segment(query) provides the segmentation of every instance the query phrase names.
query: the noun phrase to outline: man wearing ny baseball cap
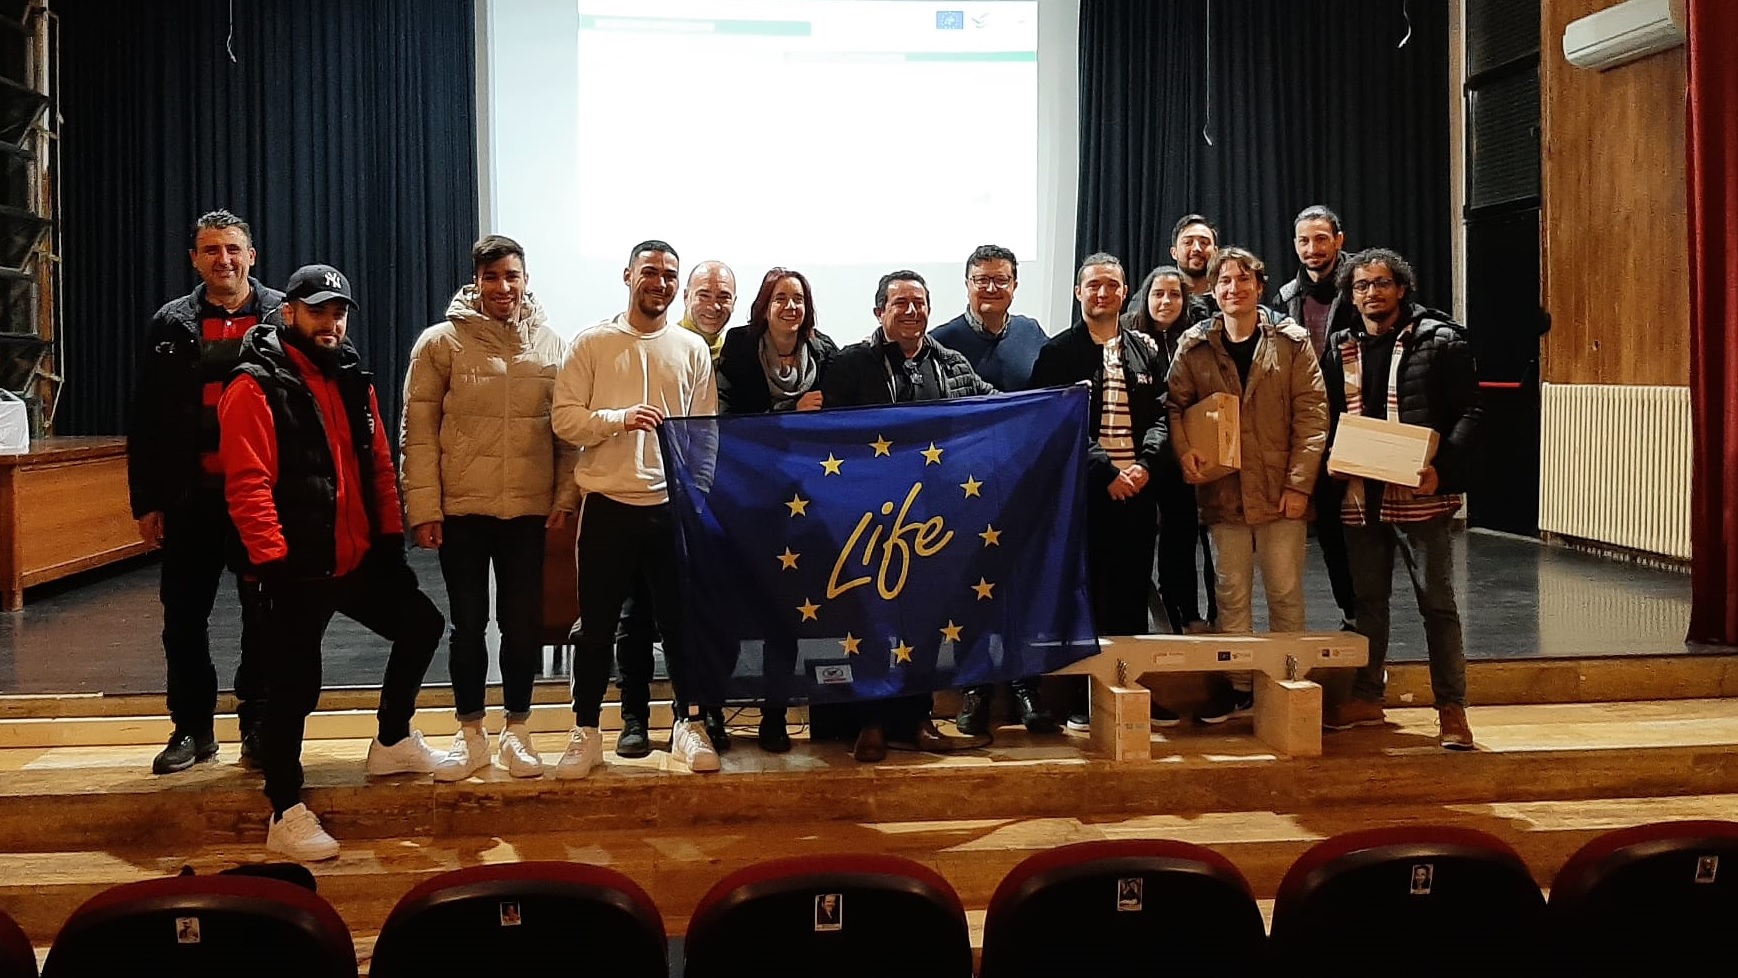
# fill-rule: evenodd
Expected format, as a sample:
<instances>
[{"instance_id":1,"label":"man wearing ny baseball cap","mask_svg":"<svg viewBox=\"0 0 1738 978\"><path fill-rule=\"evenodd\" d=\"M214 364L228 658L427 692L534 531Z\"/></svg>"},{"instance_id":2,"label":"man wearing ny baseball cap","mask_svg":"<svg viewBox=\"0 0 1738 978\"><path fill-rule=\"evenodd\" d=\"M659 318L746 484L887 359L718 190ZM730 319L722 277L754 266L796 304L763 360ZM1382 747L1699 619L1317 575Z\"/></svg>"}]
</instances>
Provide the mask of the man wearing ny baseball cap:
<instances>
[{"instance_id":1,"label":"man wearing ny baseball cap","mask_svg":"<svg viewBox=\"0 0 1738 978\"><path fill-rule=\"evenodd\" d=\"M421 684L446 625L407 564L396 475L372 380L345 336L356 301L346 276L329 265L307 265L290 276L280 314L282 325L262 323L246 335L238 366L218 405L227 506L247 555L248 574L259 581L269 646L263 651L269 696L260 734L265 791L274 811L268 825L267 848L303 862L336 857L339 846L300 800L302 781L300 755L305 719L316 707L321 688L321 641L333 614L342 613L392 642L381 693L378 736L370 745L366 762L369 775L432 772L441 758L410 725Z\"/></svg>"}]
</instances>

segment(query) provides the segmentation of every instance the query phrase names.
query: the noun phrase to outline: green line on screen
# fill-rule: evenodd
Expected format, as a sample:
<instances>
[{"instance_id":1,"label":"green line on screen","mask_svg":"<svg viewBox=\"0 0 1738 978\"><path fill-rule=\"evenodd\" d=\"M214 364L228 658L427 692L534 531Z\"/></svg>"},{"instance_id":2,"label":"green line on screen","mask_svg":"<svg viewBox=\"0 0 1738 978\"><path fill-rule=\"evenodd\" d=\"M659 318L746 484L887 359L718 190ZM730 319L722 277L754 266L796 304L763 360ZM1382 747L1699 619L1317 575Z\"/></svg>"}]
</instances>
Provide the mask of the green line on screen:
<instances>
[{"instance_id":1,"label":"green line on screen","mask_svg":"<svg viewBox=\"0 0 1738 978\"><path fill-rule=\"evenodd\" d=\"M593 15L580 16L579 30L588 30L672 33L704 33L739 36L812 36L812 24L806 21L772 20L666 18L630 16L601 17Z\"/></svg>"},{"instance_id":2,"label":"green line on screen","mask_svg":"<svg viewBox=\"0 0 1738 978\"><path fill-rule=\"evenodd\" d=\"M906 52L903 60L917 62L1035 62L1037 58L1035 51L983 51L979 52Z\"/></svg>"}]
</instances>

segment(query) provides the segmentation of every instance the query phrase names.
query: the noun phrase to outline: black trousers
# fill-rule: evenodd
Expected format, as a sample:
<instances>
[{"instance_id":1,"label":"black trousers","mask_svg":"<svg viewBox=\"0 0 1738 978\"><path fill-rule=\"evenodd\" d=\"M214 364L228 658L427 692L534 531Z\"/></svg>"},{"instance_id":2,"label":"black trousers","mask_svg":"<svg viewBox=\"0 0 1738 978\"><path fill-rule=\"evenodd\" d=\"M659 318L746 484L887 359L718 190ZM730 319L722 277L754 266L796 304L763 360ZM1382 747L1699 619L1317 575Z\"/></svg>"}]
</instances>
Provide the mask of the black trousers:
<instances>
[{"instance_id":1,"label":"black trousers","mask_svg":"<svg viewBox=\"0 0 1738 978\"><path fill-rule=\"evenodd\" d=\"M528 516L507 519L476 515L458 515L445 518L439 562L448 593L451 622L449 665L457 717L463 722L483 719L488 668L485 631L489 618L489 579L492 566L495 579L495 617L501 633L500 664L505 711L509 721L518 722L529 718L535 676L541 660L541 604L545 541L545 516Z\"/></svg>"},{"instance_id":2,"label":"black trousers","mask_svg":"<svg viewBox=\"0 0 1738 978\"><path fill-rule=\"evenodd\" d=\"M624 719L638 719L644 722L649 718L650 686L654 673L653 645L659 638L652 597L643 577L636 577L616 627L615 636L615 655L620 677L621 711Z\"/></svg>"},{"instance_id":3,"label":"black trousers","mask_svg":"<svg viewBox=\"0 0 1738 978\"><path fill-rule=\"evenodd\" d=\"M407 733L424 677L442 637L446 622L432 601L420 589L414 574L395 554L378 560L371 554L356 571L339 578L276 583L263 589L262 619L268 627L267 680L271 692L260 733L266 794L276 813L298 804L304 777L300 757L306 718L316 708L322 686L321 643L333 615L340 612L391 642L377 715L381 739L395 741Z\"/></svg>"},{"instance_id":4,"label":"black trousers","mask_svg":"<svg viewBox=\"0 0 1738 978\"><path fill-rule=\"evenodd\" d=\"M1200 524L1196 488L1183 480L1179 469L1166 467L1153 475L1153 489L1157 490L1158 525L1157 546L1158 579L1162 601L1173 632L1180 633L1190 623L1204 620L1200 612L1196 552L1199 545L1201 556L1199 580L1204 584L1207 597L1207 620L1216 620L1215 575L1210 544L1206 529Z\"/></svg>"},{"instance_id":5,"label":"black trousers","mask_svg":"<svg viewBox=\"0 0 1738 978\"><path fill-rule=\"evenodd\" d=\"M221 491L203 490L184 505L165 513L159 594L163 610L162 640L167 666L167 706L177 732L205 736L212 731L218 684L210 652L209 619L236 535ZM234 681L239 717L244 729L261 721L267 692L258 649L261 634L257 585L235 577L241 609L241 654Z\"/></svg>"},{"instance_id":6,"label":"black trousers","mask_svg":"<svg viewBox=\"0 0 1738 978\"><path fill-rule=\"evenodd\" d=\"M610 660L624 605L640 585L650 605L652 621L663 642L677 717L687 716L694 701L688 685L688 664L683 640L676 567L674 529L669 503L635 507L592 492L582 502L577 545L577 576L582 625L573 668L573 706L577 726L598 727L602 700L608 685ZM624 714L630 709L628 681L624 674ZM649 651L645 673L649 678Z\"/></svg>"},{"instance_id":7,"label":"black trousers","mask_svg":"<svg viewBox=\"0 0 1738 978\"><path fill-rule=\"evenodd\" d=\"M1314 498L1315 513L1314 528L1335 601L1345 619L1356 618L1354 585L1350 568L1344 526L1340 515L1345 489L1345 483L1328 475L1324 468L1315 485Z\"/></svg>"},{"instance_id":8,"label":"black trousers","mask_svg":"<svg viewBox=\"0 0 1738 978\"><path fill-rule=\"evenodd\" d=\"M1113 500L1101 489L1089 491L1087 511L1088 544L1087 548L1088 584L1096 630L1102 635L1135 635L1150 632L1150 593L1157 518L1154 493L1146 490L1127 500Z\"/></svg>"}]
</instances>

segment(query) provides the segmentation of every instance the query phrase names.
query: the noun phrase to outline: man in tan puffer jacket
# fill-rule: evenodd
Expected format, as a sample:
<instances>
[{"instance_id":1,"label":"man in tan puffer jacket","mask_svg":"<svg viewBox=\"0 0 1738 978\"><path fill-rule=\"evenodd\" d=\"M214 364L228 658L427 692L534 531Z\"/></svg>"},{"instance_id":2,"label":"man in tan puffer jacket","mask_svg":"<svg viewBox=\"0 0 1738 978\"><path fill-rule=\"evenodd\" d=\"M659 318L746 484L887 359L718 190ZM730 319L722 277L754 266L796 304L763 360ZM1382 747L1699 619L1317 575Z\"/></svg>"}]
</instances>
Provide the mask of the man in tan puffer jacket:
<instances>
[{"instance_id":1,"label":"man in tan puffer jacket","mask_svg":"<svg viewBox=\"0 0 1738 978\"><path fill-rule=\"evenodd\" d=\"M455 293L445 320L425 330L414 346L404 394L405 407L400 441L403 498L417 545L437 550L449 597L451 630L449 664L460 730L434 778L459 781L489 766L491 754L483 725L488 656L485 644L491 565L496 579L496 616L501 632L500 660L506 717L496 750L501 766L517 777L537 776L543 768L527 731L533 681L540 661L541 600L545 530L562 526L578 508L578 489L570 476L578 450L556 438L550 425L554 380L566 349L529 290L522 247L510 238L490 234L473 246L474 280Z\"/></svg>"},{"instance_id":2,"label":"man in tan puffer jacket","mask_svg":"<svg viewBox=\"0 0 1738 978\"><path fill-rule=\"evenodd\" d=\"M1303 631L1306 626L1303 576L1309 504L1326 445L1328 418L1325 386L1307 331L1289 319L1279 319L1259 305L1266 286L1265 264L1246 249L1220 248L1209 267L1208 278L1221 311L1183 334L1169 374L1170 435L1186 480L1196 485L1201 521L1208 526L1215 548L1216 596L1222 633L1252 632L1251 598L1255 563L1259 561L1268 604L1270 631ZM1183 412L1202 399L1221 390L1239 397L1242 469L1207 483L1200 478L1204 455L1189 444ZM1229 685L1195 719L1215 724L1254 711L1250 675L1233 674Z\"/></svg>"}]
</instances>

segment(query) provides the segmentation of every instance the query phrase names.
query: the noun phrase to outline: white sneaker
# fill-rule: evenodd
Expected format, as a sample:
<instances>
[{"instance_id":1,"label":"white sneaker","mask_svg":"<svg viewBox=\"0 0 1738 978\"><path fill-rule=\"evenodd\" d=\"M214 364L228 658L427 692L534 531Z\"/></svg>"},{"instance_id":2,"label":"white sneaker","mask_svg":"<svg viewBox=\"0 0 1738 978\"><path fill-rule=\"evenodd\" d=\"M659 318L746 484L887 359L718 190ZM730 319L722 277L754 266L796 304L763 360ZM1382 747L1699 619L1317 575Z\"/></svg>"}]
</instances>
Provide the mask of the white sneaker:
<instances>
[{"instance_id":1,"label":"white sneaker","mask_svg":"<svg viewBox=\"0 0 1738 978\"><path fill-rule=\"evenodd\" d=\"M379 776L410 773L433 773L447 756L436 750L425 741L420 731L412 730L408 737L391 746L384 745L377 737L370 743L366 760L366 773L371 776ZM487 756L486 742L482 753Z\"/></svg>"},{"instance_id":2,"label":"white sneaker","mask_svg":"<svg viewBox=\"0 0 1738 978\"><path fill-rule=\"evenodd\" d=\"M335 858L339 853L339 843L323 829L319 820L304 804L298 803L284 812L281 818L268 817L267 849L300 862L315 862Z\"/></svg>"},{"instance_id":3,"label":"white sneaker","mask_svg":"<svg viewBox=\"0 0 1738 978\"><path fill-rule=\"evenodd\" d=\"M527 726L521 722L507 725L500 733L497 745L498 762L511 776L525 778L541 776L543 769L543 761L533 746ZM601 738L598 752L601 757Z\"/></svg>"},{"instance_id":4,"label":"white sneaker","mask_svg":"<svg viewBox=\"0 0 1738 978\"><path fill-rule=\"evenodd\" d=\"M434 780L438 782L454 782L463 780L487 768L490 763L489 741L480 721L462 723L459 732L454 736L450 749L434 768Z\"/></svg>"},{"instance_id":5,"label":"white sneaker","mask_svg":"<svg viewBox=\"0 0 1738 978\"><path fill-rule=\"evenodd\" d=\"M720 769L719 756L705 731L701 719L677 720L672 731L670 752L677 761L686 765L695 773L715 772Z\"/></svg>"},{"instance_id":6,"label":"white sneaker","mask_svg":"<svg viewBox=\"0 0 1738 978\"><path fill-rule=\"evenodd\" d=\"M586 777L594 768L603 762L603 739L598 727L576 727L572 729L567 747L554 772L557 779L574 779Z\"/></svg>"}]
</instances>

